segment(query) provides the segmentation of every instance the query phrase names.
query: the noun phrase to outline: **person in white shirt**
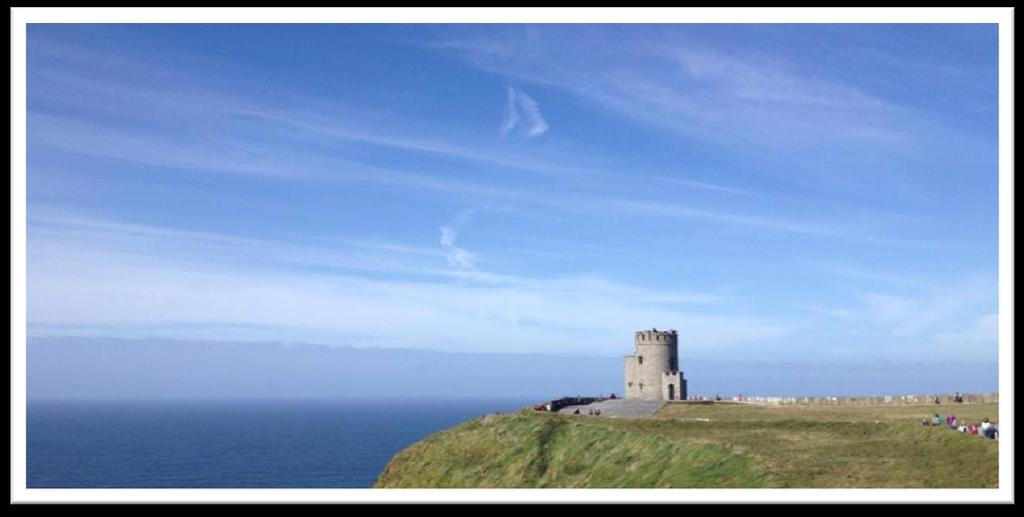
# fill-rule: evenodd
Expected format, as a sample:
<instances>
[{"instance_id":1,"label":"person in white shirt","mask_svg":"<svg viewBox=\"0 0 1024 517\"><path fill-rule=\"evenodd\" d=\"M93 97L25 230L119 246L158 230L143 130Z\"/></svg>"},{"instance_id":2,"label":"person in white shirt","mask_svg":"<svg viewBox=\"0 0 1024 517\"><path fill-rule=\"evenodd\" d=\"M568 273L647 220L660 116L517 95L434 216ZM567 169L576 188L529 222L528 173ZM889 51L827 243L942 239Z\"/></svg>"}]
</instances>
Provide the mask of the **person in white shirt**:
<instances>
[{"instance_id":1,"label":"person in white shirt","mask_svg":"<svg viewBox=\"0 0 1024 517\"><path fill-rule=\"evenodd\" d=\"M995 439L996 434L997 430L995 426L991 424L986 417L983 421L981 428L981 434L987 438Z\"/></svg>"}]
</instances>

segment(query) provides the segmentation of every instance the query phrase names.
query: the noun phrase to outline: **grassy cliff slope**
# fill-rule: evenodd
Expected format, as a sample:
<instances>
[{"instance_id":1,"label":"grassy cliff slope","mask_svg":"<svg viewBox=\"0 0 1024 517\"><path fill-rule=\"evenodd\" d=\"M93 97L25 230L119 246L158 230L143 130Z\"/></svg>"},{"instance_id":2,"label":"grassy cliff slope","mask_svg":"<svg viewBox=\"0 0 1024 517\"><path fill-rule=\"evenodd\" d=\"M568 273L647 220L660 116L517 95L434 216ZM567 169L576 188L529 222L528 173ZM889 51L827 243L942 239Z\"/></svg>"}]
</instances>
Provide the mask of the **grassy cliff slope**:
<instances>
[{"instance_id":1,"label":"grassy cliff slope","mask_svg":"<svg viewBox=\"0 0 1024 517\"><path fill-rule=\"evenodd\" d=\"M934 427L920 427L920 420L937 412L944 416L948 410L973 421L998 415L996 405L873 407L767 407L727 405L695 406L670 403L653 418L634 420L524 412L476 419L424 439L395 456L377 480L376 487L438 488L443 487L518 488L523 487L550 488L692 487L697 488L766 487L818 488L831 487L997 487L997 442Z\"/></svg>"}]
</instances>

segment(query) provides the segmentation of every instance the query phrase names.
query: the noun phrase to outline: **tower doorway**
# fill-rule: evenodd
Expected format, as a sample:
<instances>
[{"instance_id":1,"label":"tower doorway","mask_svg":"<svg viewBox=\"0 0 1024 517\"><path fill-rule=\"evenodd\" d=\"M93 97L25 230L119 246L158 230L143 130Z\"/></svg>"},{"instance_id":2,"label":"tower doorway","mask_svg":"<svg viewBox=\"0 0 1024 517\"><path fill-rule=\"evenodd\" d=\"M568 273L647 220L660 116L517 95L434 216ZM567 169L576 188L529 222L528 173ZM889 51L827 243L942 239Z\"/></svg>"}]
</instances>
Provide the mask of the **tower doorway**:
<instances>
[{"instance_id":1,"label":"tower doorway","mask_svg":"<svg viewBox=\"0 0 1024 517\"><path fill-rule=\"evenodd\" d=\"M675 400L675 389L674 384L669 383L668 388L668 400Z\"/></svg>"}]
</instances>

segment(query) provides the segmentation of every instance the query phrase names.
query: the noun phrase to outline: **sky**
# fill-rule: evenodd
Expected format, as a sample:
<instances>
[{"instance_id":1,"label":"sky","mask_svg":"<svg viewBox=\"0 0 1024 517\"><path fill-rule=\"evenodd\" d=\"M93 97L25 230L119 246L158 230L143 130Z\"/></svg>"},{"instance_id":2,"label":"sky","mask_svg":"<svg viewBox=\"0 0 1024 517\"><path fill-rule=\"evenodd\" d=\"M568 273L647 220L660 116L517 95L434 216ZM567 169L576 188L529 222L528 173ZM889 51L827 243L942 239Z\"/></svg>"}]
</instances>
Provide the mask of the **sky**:
<instances>
[{"instance_id":1,"label":"sky","mask_svg":"<svg viewBox=\"0 0 1024 517\"><path fill-rule=\"evenodd\" d=\"M681 364L692 358L750 361L997 361L998 302L997 26L993 25L91 25L29 24L28 31L27 307L29 337L69 336L168 340L277 342L486 353L549 353L619 357L631 353L634 330L678 328Z\"/></svg>"}]
</instances>

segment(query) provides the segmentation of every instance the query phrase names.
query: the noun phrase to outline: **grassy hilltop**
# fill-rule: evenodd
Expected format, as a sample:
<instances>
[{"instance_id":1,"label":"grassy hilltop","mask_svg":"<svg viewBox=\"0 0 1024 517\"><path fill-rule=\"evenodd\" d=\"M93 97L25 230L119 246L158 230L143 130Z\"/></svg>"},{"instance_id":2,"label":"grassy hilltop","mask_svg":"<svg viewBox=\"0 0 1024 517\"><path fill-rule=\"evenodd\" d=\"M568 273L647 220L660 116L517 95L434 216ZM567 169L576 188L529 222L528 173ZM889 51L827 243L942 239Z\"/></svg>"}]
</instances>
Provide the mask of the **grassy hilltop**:
<instances>
[{"instance_id":1,"label":"grassy hilltop","mask_svg":"<svg viewBox=\"0 0 1024 517\"><path fill-rule=\"evenodd\" d=\"M809 488L996 488L998 479L997 442L936 427L920 427L920 419L950 412L974 422L998 417L998 404L903 406L803 406L775 407L722 404L708 405L669 404L650 419L615 419L582 415L561 415L529 411L479 418L430 436L396 455L377 480L375 488L614 488L637 487L749 488L762 487Z\"/></svg>"}]
</instances>

